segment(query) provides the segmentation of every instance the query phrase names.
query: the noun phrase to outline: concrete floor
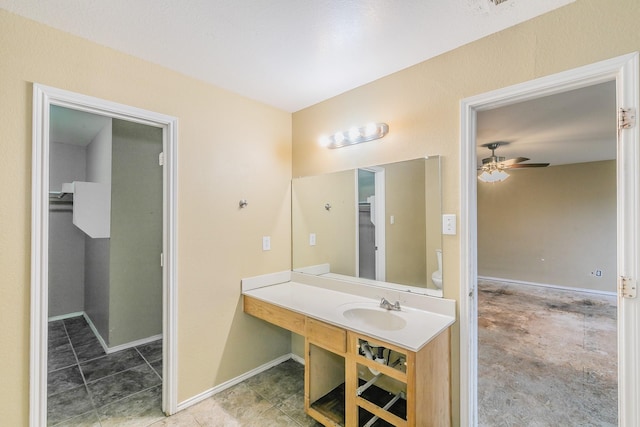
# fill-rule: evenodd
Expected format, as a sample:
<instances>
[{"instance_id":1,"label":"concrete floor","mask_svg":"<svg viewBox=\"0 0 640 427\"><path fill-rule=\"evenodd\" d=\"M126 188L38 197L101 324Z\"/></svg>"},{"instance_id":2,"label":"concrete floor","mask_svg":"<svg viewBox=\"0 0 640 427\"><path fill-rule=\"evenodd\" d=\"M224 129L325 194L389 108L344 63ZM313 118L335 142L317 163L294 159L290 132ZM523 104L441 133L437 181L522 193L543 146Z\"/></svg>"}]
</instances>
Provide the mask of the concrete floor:
<instances>
[{"instance_id":1,"label":"concrete floor","mask_svg":"<svg viewBox=\"0 0 640 427\"><path fill-rule=\"evenodd\" d=\"M616 296L559 290L549 288L479 280L478 325L478 407L479 426L617 426L617 363Z\"/></svg>"}]
</instances>

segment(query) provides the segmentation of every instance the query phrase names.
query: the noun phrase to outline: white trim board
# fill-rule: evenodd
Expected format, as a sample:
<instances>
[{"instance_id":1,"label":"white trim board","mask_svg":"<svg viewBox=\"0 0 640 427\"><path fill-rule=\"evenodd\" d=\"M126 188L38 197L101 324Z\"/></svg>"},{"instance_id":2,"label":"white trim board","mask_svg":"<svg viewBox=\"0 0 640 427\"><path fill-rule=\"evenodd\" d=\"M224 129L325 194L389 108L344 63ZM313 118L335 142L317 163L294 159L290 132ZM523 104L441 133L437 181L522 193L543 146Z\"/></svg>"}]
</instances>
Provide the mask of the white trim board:
<instances>
[{"instance_id":1,"label":"white trim board","mask_svg":"<svg viewBox=\"0 0 640 427\"><path fill-rule=\"evenodd\" d=\"M160 334L140 339L119 345L113 347L109 347L95 326L91 319L85 311L82 314L94 334L95 335L106 354L110 354L127 349L146 344L156 341L163 338L163 334Z\"/></svg>"},{"instance_id":2,"label":"white trim board","mask_svg":"<svg viewBox=\"0 0 640 427\"><path fill-rule=\"evenodd\" d=\"M163 174L163 252L164 256L163 285L163 411L168 414L175 413L177 405L177 189L177 118L170 116L34 83L33 88L32 199L31 250L30 366L30 406L29 411L30 427L46 426L47 410L47 336L48 304L48 236L49 229L48 208L49 173L49 122L50 106L54 105L153 126L163 129L163 150L165 160Z\"/></svg>"},{"instance_id":3,"label":"white trim board","mask_svg":"<svg viewBox=\"0 0 640 427\"><path fill-rule=\"evenodd\" d=\"M179 403L177 407L177 411L181 411L199 403L221 392L271 368L280 364L290 359L300 363L300 357L292 353L291 353L279 357L230 380L224 382L203 392L184 401Z\"/></svg>"},{"instance_id":4,"label":"white trim board","mask_svg":"<svg viewBox=\"0 0 640 427\"><path fill-rule=\"evenodd\" d=\"M582 288L562 286L551 284L545 284L536 282L532 282L517 280L484 276L478 276L478 280L486 280L498 282L508 284L515 284L527 286L541 287L559 290L568 291L572 291L584 293L603 295L610 296L615 296L618 294L614 292Z\"/></svg>"},{"instance_id":5,"label":"white trim board","mask_svg":"<svg viewBox=\"0 0 640 427\"><path fill-rule=\"evenodd\" d=\"M291 270L265 274L241 279L241 293L267 286L288 282L291 280Z\"/></svg>"},{"instance_id":6,"label":"white trim board","mask_svg":"<svg viewBox=\"0 0 640 427\"><path fill-rule=\"evenodd\" d=\"M106 352L108 354L143 345L157 341L163 338L163 334L159 334L153 336L133 341L127 343L112 347L107 347Z\"/></svg>"},{"instance_id":7,"label":"white trim board","mask_svg":"<svg viewBox=\"0 0 640 427\"><path fill-rule=\"evenodd\" d=\"M477 426L477 215L476 112L482 111L609 81L616 81L616 108L633 108L639 112L639 75L638 52L626 55L464 99L460 103L460 186L460 361L460 412L461 426ZM640 276L640 175L639 125L618 131L617 166L617 275L630 277L637 284ZM640 399L640 367L637 362L640 358L640 298L623 298L618 295L618 388L618 414L620 427L634 427L640 425L640 408L637 404Z\"/></svg>"},{"instance_id":8,"label":"white trim board","mask_svg":"<svg viewBox=\"0 0 640 427\"><path fill-rule=\"evenodd\" d=\"M82 316L85 314L83 310L78 312L74 312L61 315L53 316L48 318L48 322L51 322L61 320L69 319L75 317Z\"/></svg>"}]
</instances>

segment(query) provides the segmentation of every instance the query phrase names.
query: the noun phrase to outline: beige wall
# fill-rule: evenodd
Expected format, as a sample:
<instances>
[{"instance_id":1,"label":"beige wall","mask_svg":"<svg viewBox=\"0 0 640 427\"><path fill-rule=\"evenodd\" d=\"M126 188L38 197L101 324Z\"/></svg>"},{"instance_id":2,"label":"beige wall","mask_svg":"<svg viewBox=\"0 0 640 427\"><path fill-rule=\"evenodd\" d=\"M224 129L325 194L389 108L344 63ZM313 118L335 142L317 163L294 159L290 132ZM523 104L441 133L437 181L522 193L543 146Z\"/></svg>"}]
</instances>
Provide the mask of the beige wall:
<instances>
[{"instance_id":1,"label":"beige wall","mask_svg":"<svg viewBox=\"0 0 640 427\"><path fill-rule=\"evenodd\" d=\"M640 49L640 33L637 29L640 18L640 2L629 0L606 2L595 0L581 0L542 16L414 66L293 114L293 175L298 176L312 175L367 165L387 163L432 154L443 154L443 212L460 214L460 178L459 160L460 100L471 96L631 52ZM322 149L317 143L317 137L334 129L347 129L355 123L366 123L372 120L388 122L391 131L384 139L337 150ZM459 236L443 236L445 298L459 299ZM452 370L454 423L459 423L459 330L457 322L452 329Z\"/></svg>"},{"instance_id":2,"label":"beige wall","mask_svg":"<svg viewBox=\"0 0 640 427\"><path fill-rule=\"evenodd\" d=\"M385 172L385 205L386 281L390 282L422 287L426 286L426 244L425 183L425 162L423 158L410 161L383 165ZM394 216L394 225L390 220L390 216Z\"/></svg>"},{"instance_id":3,"label":"beige wall","mask_svg":"<svg viewBox=\"0 0 640 427\"><path fill-rule=\"evenodd\" d=\"M2 297L0 301L0 377L4 380L0 392L0 419L3 425L23 426L28 424L29 380L29 341L32 83L36 82L178 117L178 317L178 398L182 401L290 351L290 334L241 313L240 278L289 269L290 265L290 247L291 115L154 65L5 12L0 11L0 146L0 180L7 189L0 203L0 263ZM272 236L272 251L262 252L260 238L265 235ZM239 211L237 202L244 197L250 202L248 208Z\"/></svg>"},{"instance_id":4,"label":"beige wall","mask_svg":"<svg viewBox=\"0 0 640 427\"><path fill-rule=\"evenodd\" d=\"M292 218L293 230L292 237L295 250L293 254L293 267L298 268L327 263L333 273L355 276L356 258L356 170L349 170L337 173L294 179L292 185ZM309 246L309 233L316 233L316 246ZM332 206L329 210L324 209L327 202Z\"/></svg>"},{"instance_id":5,"label":"beige wall","mask_svg":"<svg viewBox=\"0 0 640 427\"><path fill-rule=\"evenodd\" d=\"M607 161L515 170L504 183L478 183L478 274L484 276L569 287L615 292L616 288L616 163L612 160ZM602 277L597 277L591 274L598 268L603 271Z\"/></svg>"}]
</instances>

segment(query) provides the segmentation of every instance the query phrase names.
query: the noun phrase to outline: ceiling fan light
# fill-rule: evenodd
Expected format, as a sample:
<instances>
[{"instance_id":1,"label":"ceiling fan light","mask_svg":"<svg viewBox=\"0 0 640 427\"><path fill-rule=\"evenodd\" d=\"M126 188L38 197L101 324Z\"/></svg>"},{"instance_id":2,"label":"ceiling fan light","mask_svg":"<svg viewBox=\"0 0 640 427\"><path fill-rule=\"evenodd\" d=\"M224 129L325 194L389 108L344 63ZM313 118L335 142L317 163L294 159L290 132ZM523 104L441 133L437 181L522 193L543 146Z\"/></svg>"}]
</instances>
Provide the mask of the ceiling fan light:
<instances>
[{"instance_id":1,"label":"ceiling fan light","mask_svg":"<svg viewBox=\"0 0 640 427\"><path fill-rule=\"evenodd\" d=\"M492 175L495 175L496 177L496 181L500 182L506 180L510 175L503 170L497 170L499 171L494 171Z\"/></svg>"},{"instance_id":2,"label":"ceiling fan light","mask_svg":"<svg viewBox=\"0 0 640 427\"><path fill-rule=\"evenodd\" d=\"M496 182L500 182L506 180L510 175L505 172L506 171L500 170L495 170L490 172L488 171L484 171L478 175L478 179L482 182L487 182L491 183Z\"/></svg>"}]
</instances>

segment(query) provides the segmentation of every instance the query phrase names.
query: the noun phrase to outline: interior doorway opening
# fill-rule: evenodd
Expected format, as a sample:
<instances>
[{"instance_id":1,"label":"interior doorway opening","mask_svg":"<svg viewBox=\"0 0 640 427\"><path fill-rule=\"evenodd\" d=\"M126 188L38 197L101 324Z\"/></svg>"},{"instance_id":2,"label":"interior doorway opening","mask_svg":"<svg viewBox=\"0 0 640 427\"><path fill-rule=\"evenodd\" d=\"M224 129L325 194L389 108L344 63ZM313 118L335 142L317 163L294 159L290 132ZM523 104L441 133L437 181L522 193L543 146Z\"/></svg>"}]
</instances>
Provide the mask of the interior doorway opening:
<instances>
[{"instance_id":1,"label":"interior doorway opening","mask_svg":"<svg viewBox=\"0 0 640 427\"><path fill-rule=\"evenodd\" d=\"M152 415L162 416L162 268L159 261L162 250L162 167L157 160L163 149L161 128L52 105L50 113L49 235L48 328L48 424L55 425L83 417L87 421L109 420L116 413L130 407L132 398L143 403ZM126 388L118 385L128 383Z\"/></svg>"},{"instance_id":2,"label":"interior doorway opening","mask_svg":"<svg viewBox=\"0 0 640 427\"><path fill-rule=\"evenodd\" d=\"M616 111L638 108L638 54L635 53L577 69L466 99L461 102L461 228L461 311L461 424L477 426L477 285L478 275L477 252L478 248L477 209L477 167L476 146L477 112L610 81L616 80ZM621 277L630 277L637 281L639 269L637 256L639 243L637 202L639 198L638 178L640 171L640 165L637 147L638 137L638 127L618 126L616 169L617 194L616 201L617 231L616 247L618 255L616 273L618 284ZM618 294L618 381L619 425L624 426L639 425L640 416L636 405L640 383L640 373L634 361L640 353L640 341L637 336L639 304L637 298L625 298Z\"/></svg>"},{"instance_id":3,"label":"interior doorway opening","mask_svg":"<svg viewBox=\"0 0 640 427\"><path fill-rule=\"evenodd\" d=\"M50 234L53 225L50 220L49 199L51 195L67 201L72 200L78 214L83 204L89 213L79 220L85 233L105 242L110 232L111 219L104 208L110 203L99 197L94 200L97 194L103 195L112 193L98 184L112 171L111 165L101 164L90 170L92 182L74 181L54 190L50 185L58 178L51 166L52 157L57 155L60 147L52 146L51 135L52 111L88 113L117 124L130 138L132 126L151 130L160 137L160 142L151 145L155 151L160 146L163 156L152 159L157 164L161 160L159 194L161 199L156 201L156 208L161 236L155 236L155 247L161 248L161 253L154 256L154 264L163 264L155 281L161 281L161 289L155 289L161 301L161 307L154 309L156 321L160 318L161 330L156 334L137 340L128 336L118 337L110 332L118 329L126 335L137 327L116 327L113 323L104 328L99 325L100 310L93 327L103 339L102 350L113 352L132 345L144 345L146 340L162 337L162 367L157 367L162 373L162 409L165 414L175 413L177 406L176 357L176 218L177 182L176 169L177 119L172 117L50 87L34 84L34 111L32 179L32 255L30 386L30 426L47 425L48 322L50 315L50 280L56 280L50 267ZM106 145L100 145L95 153L85 157L85 162L93 163L99 152L104 153ZM126 229L127 217L136 214L128 211L121 221ZM127 179L119 175L113 179L122 181L127 186ZM116 142L119 147L128 146L130 141ZM114 199L115 203L135 205L124 198L123 203ZM100 210L110 221L100 221ZM91 200L80 202L88 193ZM68 307L64 308L56 307L55 310L69 311ZM98 296L97 300L104 303L104 297ZM129 154L123 156L126 165ZM117 149L111 153L119 157ZM93 240L88 246L95 246Z\"/></svg>"}]
</instances>

